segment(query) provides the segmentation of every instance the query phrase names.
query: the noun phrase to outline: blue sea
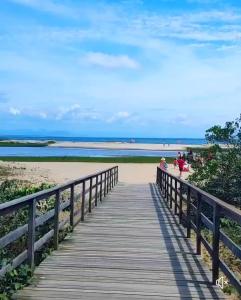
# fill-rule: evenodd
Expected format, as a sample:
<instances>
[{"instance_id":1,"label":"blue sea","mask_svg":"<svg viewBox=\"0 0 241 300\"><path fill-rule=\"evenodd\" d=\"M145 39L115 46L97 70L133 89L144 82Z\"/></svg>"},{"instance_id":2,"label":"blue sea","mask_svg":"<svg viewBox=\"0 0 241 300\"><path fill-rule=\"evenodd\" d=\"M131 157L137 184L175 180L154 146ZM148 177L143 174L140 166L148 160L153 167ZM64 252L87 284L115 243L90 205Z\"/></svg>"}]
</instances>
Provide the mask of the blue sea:
<instances>
[{"instance_id":1,"label":"blue sea","mask_svg":"<svg viewBox=\"0 0 241 300\"><path fill-rule=\"evenodd\" d=\"M91 149L57 147L0 147L0 156L31 156L35 157L64 156L70 157L69 156L75 157L79 156L88 157L116 157L139 156L157 156L174 157L177 155L177 151L132 150L103 149ZM46 136L42 137L28 136L0 136L0 139L28 140L35 140L42 141L47 140L62 141L85 142L112 142L133 143L140 144L138 143L149 144L184 144L197 145L206 143L205 139L197 138L189 139L191 138L109 138L101 137L103 138L83 137L60 137Z\"/></svg>"}]
</instances>

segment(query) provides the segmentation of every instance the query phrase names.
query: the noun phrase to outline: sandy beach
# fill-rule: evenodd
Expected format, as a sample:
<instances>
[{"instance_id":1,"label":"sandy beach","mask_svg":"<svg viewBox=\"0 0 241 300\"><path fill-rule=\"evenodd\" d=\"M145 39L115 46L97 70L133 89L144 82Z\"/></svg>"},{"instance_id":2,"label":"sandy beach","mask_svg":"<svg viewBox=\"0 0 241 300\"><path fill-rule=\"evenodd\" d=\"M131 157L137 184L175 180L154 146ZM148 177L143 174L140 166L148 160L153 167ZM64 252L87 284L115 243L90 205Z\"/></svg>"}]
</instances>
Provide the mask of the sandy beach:
<instances>
[{"instance_id":1,"label":"sandy beach","mask_svg":"<svg viewBox=\"0 0 241 300\"><path fill-rule=\"evenodd\" d=\"M76 148L106 149L125 150L142 150L163 151L184 151L188 149L186 148L193 147L197 147L204 148L208 146L209 145L200 145L178 144L148 144L134 143L112 142L66 142L62 141L64 142L57 142L53 144L49 145L49 147L55 147Z\"/></svg>"},{"instance_id":2,"label":"sandy beach","mask_svg":"<svg viewBox=\"0 0 241 300\"><path fill-rule=\"evenodd\" d=\"M78 178L83 177L88 175L114 166L114 164L108 163L87 163L79 162L80 163L65 162L0 162L0 166L5 166L9 169L11 169L13 174L11 177L27 180L33 182L33 183L48 182L59 184L63 183L69 180ZM157 164L147 163L140 164L130 163L122 163L118 164L119 168L119 181L129 183L146 183L155 182L156 176L156 170ZM169 165L169 172L178 176L178 170L174 169L173 165ZM191 173L184 173L183 177L185 178Z\"/></svg>"}]
</instances>

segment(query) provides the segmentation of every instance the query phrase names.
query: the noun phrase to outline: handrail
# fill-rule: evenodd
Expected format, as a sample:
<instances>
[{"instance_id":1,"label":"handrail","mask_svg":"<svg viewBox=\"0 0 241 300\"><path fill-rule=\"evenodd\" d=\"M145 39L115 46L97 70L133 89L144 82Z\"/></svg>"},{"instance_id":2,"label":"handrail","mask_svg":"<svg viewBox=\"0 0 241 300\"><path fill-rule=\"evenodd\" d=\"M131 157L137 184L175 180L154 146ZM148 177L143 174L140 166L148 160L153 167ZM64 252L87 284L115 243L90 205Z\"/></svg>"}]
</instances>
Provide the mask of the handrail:
<instances>
[{"instance_id":1,"label":"handrail","mask_svg":"<svg viewBox=\"0 0 241 300\"><path fill-rule=\"evenodd\" d=\"M183 180L158 167L157 170L156 182L160 189L162 196L172 209L174 203L174 213L179 216L179 223L185 225L187 232L187 238L190 238L192 229L196 234L196 252L199 256L201 253L201 243L210 254L212 261L212 283L216 285L216 281L219 277L219 270L221 270L229 280L232 285L241 293L241 282L228 266L220 257L220 241L231 251L233 255L240 259L241 259L241 250L240 246L234 243L222 230L220 224L221 218L225 217L241 225L241 211L231 205ZM212 246L202 234L201 230L203 226L212 232ZM212 207L212 218L208 218L203 211L203 205L206 203Z\"/></svg>"},{"instance_id":2,"label":"handrail","mask_svg":"<svg viewBox=\"0 0 241 300\"><path fill-rule=\"evenodd\" d=\"M84 221L86 213L91 212L93 206L98 206L98 201L102 201L104 195L104 198L118 182L118 166L113 167L84 177L69 181L64 184L58 185L52 188L29 195L1 204L0 205L0 217L2 218L9 214L17 213L19 209L25 208L28 209L28 222L9 232L0 238L0 250L5 248L22 237L27 234L27 245L26 249L5 266L0 269L0 278L4 276L9 271L17 267L26 261L33 270L35 263L35 252L41 248L53 238L54 245L54 249L58 250L59 238L59 233L68 222L72 229L81 221ZM55 197L54 209L48 211L41 216L37 216L36 210L37 208L37 204L51 196ZM50 230L42 236L36 238L36 229L50 221L53 221L53 229ZM68 190L69 194L69 199L61 204L61 193ZM60 213L67 210L69 211L69 216L63 220L60 220ZM76 195L75 191L75 187L80 185L82 191ZM81 207L76 209L77 196L81 203ZM88 201L88 205L87 209L85 208L87 199ZM88 183L90 187L86 187Z\"/></svg>"},{"instance_id":3,"label":"handrail","mask_svg":"<svg viewBox=\"0 0 241 300\"><path fill-rule=\"evenodd\" d=\"M63 184L54 186L54 187L29 195L1 204L0 205L0 216L4 215L2 214L7 214L11 211L26 205L27 203L28 202L35 198L37 200L41 200L45 198L46 194L46 193L53 195L58 190L64 190L71 186L72 185L76 185L88 180L99 175L106 173L106 172L111 169L105 169L105 170L88 175L77 179L71 180Z\"/></svg>"}]
</instances>

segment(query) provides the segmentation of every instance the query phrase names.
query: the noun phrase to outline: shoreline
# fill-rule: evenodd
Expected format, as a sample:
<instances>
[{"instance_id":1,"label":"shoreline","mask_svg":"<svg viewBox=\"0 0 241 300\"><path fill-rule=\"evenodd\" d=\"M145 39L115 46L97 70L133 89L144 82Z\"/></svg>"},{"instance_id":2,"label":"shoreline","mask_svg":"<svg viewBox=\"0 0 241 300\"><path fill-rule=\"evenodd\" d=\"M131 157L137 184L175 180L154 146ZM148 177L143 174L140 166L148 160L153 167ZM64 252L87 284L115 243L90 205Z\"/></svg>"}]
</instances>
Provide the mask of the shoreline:
<instances>
[{"instance_id":1,"label":"shoreline","mask_svg":"<svg viewBox=\"0 0 241 300\"><path fill-rule=\"evenodd\" d=\"M114 142L56 142L53 144L51 144L47 147L68 148L91 149L100 149L109 150L138 150L161 151L185 151L189 148L197 148L204 149L210 146L211 145L206 144L202 145L201 144L197 145L189 144L146 144L140 143Z\"/></svg>"},{"instance_id":2,"label":"shoreline","mask_svg":"<svg viewBox=\"0 0 241 300\"><path fill-rule=\"evenodd\" d=\"M165 143L161 144L151 143L143 143L121 142L89 142L67 141L62 141L46 140L42 141L34 140L16 140L12 139L10 140L0 140L0 147L34 147L39 148L37 147L56 148L71 148L82 149L117 150L138 150L161 151L185 151L189 148L197 148L204 149L210 146L209 144L171 144Z\"/></svg>"}]
</instances>

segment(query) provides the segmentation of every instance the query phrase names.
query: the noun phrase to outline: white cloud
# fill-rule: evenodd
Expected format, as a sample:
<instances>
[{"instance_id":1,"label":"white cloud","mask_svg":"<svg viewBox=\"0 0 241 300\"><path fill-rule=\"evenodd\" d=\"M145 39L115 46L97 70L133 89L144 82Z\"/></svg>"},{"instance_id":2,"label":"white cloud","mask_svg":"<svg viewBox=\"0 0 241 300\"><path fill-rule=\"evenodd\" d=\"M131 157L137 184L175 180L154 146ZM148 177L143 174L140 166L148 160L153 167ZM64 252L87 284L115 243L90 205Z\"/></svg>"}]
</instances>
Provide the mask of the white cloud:
<instances>
[{"instance_id":1,"label":"white cloud","mask_svg":"<svg viewBox=\"0 0 241 300\"><path fill-rule=\"evenodd\" d=\"M43 119L46 119L48 117L47 113L43 112L39 112L39 116Z\"/></svg>"},{"instance_id":2,"label":"white cloud","mask_svg":"<svg viewBox=\"0 0 241 300\"><path fill-rule=\"evenodd\" d=\"M126 118L130 117L131 114L129 112L125 111L122 111L117 113L117 117L122 118Z\"/></svg>"},{"instance_id":3,"label":"white cloud","mask_svg":"<svg viewBox=\"0 0 241 300\"><path fill-rule=\"evenodd\" d=\"M16 116L21 114L21 111L19 109L12 107L9 108L9 113Z\"/></svg>"},{"instance_id":4,"label":"white cloud","mask_svg":"<svg viewBox=\"0 0 241 300\"><path fill-rule=\"evenodd\" d=\"M117 68L137 69L140 65L134 60L128 56L126 55L114 55L98 52L88 52L85 57L85 61L90 64L106 68L116 69Z\"/></svg>"},{"instance_id":5,"label":"white cloud","mask_svg":"<svg viewBox=\"0 0 241 300\"><path fill-rule=\"evenodd\" d=\"M81 107L79 104L72 104L71 106L67 107L61 107L59 108L59 112L57 113L56 118L57 120L61 120L64 117L68 115L72 115L73 116L78 111L82 108Z\"/></svg>"},{"instance_id":6,"label":"white cloud","mask_svg":"<svg viewBox=\"0 0 241 300\"><path fill-rule=\"evenodd\" d=\"M119 112L118 112L114 114L109 118L105 121L107 121L107 123L111 123L123 120L127 120L131 118L132 116L133 115L129 112L125 111L121 111Z\"/></svg>"},{"instance_id":7,"label":"white cloud","mask_svg":"<svg viewBox=\"0 0 241 300\"><path fill-rule=\"evenodd\" d=\"M52 113L52 117L53 116L55 115L55 119L58 120L66 119L79 120L101 120L102 118L101 114L95 110L93 109L89 109L87 110L82 108L80 104L73 104L68 107L60 107L58 112L56 116L55 113Z\"/></svg>"},{"instance_id":8,"label":"white cloud","mask_svg":"<svg viewBox=\"0 0 241 300\"><path fill-rule=\"evenodd\" d=\"M31 37L31 29L26 32L17 32L18 37L22 35L23 39L29 36L34 39L38 39L44 42L49 43L49 42L58 44L60 42L65 44L92 40L102 43L109 41L117 44L132 45L147 49L158 49L162 51L166 46L165 44L166 40L173 41L183 41L186 43L216 43L220 42L237 43L241 42L241 11L233 9L217 9L201 10L191 13L187 11L167 14L143 11L128 12L123 5L106 5L101 8L103 12L108 11L108 15L103 17L99 12L100 8L98 5L87 8L79 3L69 7L74 12L82 11L81 19L89 25L83 26L74 25L67 27L55 26L45 27L41 25L33 28ZM109 68L113 68L124 67L133 69L138 68L139 64L135 59L131 58L127 55L115 55L94 51L86 54L85 58L89 63ZM9 0L33 5L39 7L48 7L49 3L55 7L56 3L49 0ZM60 10L64 12L68 7L62 7Z\"/></svg>"},{"instance_id":9,"label":"white cloud","mask_svg":"<svg viewBox=\"0 0 241 300\"><path fill-rule=\"evenodd\" d=\"M188 115L184 113L179 113L181 114L177 114L173 119L171 119L170 123L172 123L178 126L179 125L185 125L192 124L192 121Z\"/></svg>"},{"instance_id":10,"label":"white cloud","mask_svg":"<svg viewBox=\"0 0 241 300\"><path fill-rule=\"evenodd\" d=\"M75 120L76 124L80 124L80 120L90 120L102 122L105 127L118 128L119 123L130 125L135 115L129 112L137 112L141 121L146 122L150 132L164 129L166 124L175 129L181 125L188 127L188 115L200 126L208 120L216 122L215 116L225 110L227 119L234 117L241 98L241 45L240 41L241 25L241 15L239 10L206 10L190 13L190 11L164 13L160 12L132 10L128 12L123 8L109 10L110 14L108 18L97 19L92 16L98 16L99 11L92 5L93 14L84 15L80 23L72 22L63 26L58 22L45 27L40 22L37 26L30 27L23 22L21 26L15 26L16 31L1 37L2 43L13 48L8 51L1 50L0 70L11 72L17 80L2 79L1 85L4 90L11 90L11 107L21 107L21 114L28 113L23 108L26 103L34 108L36 119L48 117L46 121L60 119L59 126L65 126L65 121ZM163 107L161 111L149 112L149 107ZM41 5L40 1L14 0L24 2L35 2ZM77 64L82 53L82 67ZM72 1L77 7L82 1ZM133 75L128 69L138 71ZM9 104L0 103L8 109ZM118 51L124 55L114 55ZM87 110L86 104L93 108ZM105 72L110 69L115 72ZM91 66L98 66L102 68L95 68ZM227 101L231 104L226 106ZM152 126L155 121L156 127Z\"/></svg>"}]
</instances>

